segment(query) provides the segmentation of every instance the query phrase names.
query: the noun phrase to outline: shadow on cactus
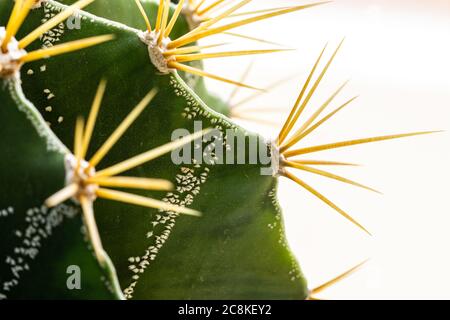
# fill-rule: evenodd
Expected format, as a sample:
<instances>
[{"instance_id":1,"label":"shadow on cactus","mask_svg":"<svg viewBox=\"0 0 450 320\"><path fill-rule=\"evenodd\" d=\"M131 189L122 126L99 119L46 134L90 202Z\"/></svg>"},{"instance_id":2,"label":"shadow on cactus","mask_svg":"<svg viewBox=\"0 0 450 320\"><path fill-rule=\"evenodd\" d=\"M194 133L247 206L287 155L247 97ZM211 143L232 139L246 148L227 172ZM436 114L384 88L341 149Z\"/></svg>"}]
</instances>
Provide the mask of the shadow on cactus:
<instances>
[{"instance_id":1,"label":"shadow on cactus","mask_svg":"<svg viewBox=\"0 0 450 320\"><path fill-rule=\"evenodd\" d=\"M5 48L0 55L2 78L0 118L5 129L0 146L6 155L0 159L2 187L0 224L4 240L0 246L0 298L48 298L227 299L317 299L317 294L357 269L353 268L320 287L309 290L296 258L292 254L285 238L282 214L277 201L277 177L283 176L293 180L360 227L348 214L288 170L298 169L361 187L365 186L314 167L351 164L331 161L296 158L313 152L420 134L395 135L302 148L294 147L354 99L320 119L321 115L343 87L339 88L306 122L297 129L299 119L322 80L337 51L333 55L315 81L311 81L324 52L319 57L277 139L269 144L265 139L238 126L225 116L229 111L227 103L208 98L214 96L205 87L188 86L180 72L206 77L247 88L252 86L211 74L189 63L204 59L275 52L279 49L204 53L207 47L197 44L198 40L220 34L245 25L311 7L316 4L249 12L238 11L252 0L233 4L229 1L182 1L172 6L168 1L96 1L92 10L98 15L113 16L118 22L77 10L94 1L82 0L68 7L55 1L7 1L0 5L0 24L7 24L1 38ZM71 266L79 266L83 272L81 290L68 290L66 269ZM70 17L78 18L80 28L69 28L63 21ZM38 59L83 48L78 54L62 55L42 62ZM269 162L250 161L254 152L268 156ZM25 173L18 178L9 168L14 166ZM174 161L173 152L183 152L182 162ZM205 139L203 128L212 128L211 139ZM226 161L221 161L219 150L228 151ZM115 2L115 8L135 8L111 12L111 2ZM135 26L138 17L147 30ZM192 142L194 146L187 151L181 147ZM108 94L104 94L107 86L101 77L108 78ZM89 115L86 125L79 115ZM28 53L23 51L29 43L33 50ZM180 129L194 134L177 135ZM73 154L64 146L73 144ZM260 174L269 167L270 175ZM4 18L12 12L9 24ZM188 18L195 13L195 24ZM225 20L234 18L240 20L229 23ZM13 40L23 34L21 42ZM134 189L132 194L121 189ZM37 282L40 291L33 289ZM102 169L96 170L101 160ZM200 213L201 217L188 217Z\"/></svg>"}]
</instances>

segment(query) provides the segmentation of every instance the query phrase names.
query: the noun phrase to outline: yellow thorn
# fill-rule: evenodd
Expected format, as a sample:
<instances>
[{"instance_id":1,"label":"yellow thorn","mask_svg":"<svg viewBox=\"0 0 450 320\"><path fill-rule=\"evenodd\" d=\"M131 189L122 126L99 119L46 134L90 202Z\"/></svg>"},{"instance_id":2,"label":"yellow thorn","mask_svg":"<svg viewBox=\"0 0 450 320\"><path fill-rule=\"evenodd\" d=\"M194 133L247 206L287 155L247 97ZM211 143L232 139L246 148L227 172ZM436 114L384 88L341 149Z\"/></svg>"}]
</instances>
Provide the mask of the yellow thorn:
<instances>
[{"instance_id":1,"label":"yellow thorn","mask_svg":"<svg viewBox=\"0 0 450 320\"><path fill-rule=\"evenodd\" d=\"M91 3L96 0L80 0L55 16L37 28L21 40L19 42L19 48L22 49L26 48L30 44L37 39L43 34L69 17L76 11L81 9L85 7Z\"/></svg>"},{"instance_id":2,"label":"yellow thorn","mask_svg":"<svg viewBox=\"0 0 450 320\"><path fill-rule=\"evenodd\" d=\"M111 135L94 155L89 162L91 167L95 167L104 157L115 144L122 136L125 132L137 118L142 112L150 103L153 99L157 93L157 89L152 89L142 100L130 113L122 122Z\"/></svg>"},{"instance_id":3,"label":"yellow thorn","mask_svg":"<svg viewBox=\"0 0 450 320\"><path fill-rule=\"evenodd\" d=\"M293 107L278 136L278 144L281 145L289 133L292 128L293 124L291 125L293 121L294 117L298 115L299 116L303 110L298 109L301 101L314 74L316 69L326 49L327 43L322 50L313 67L306 81L303 86L301 91Z\"/></svg>"},{"instance_id":4,"label":"yellow thorn","mask_svg":"<svg viewBox=\"0 0 450 320\"><path fill-rule=\"evenodd\" d=\"M215 58L233 57L249 55L266 54L279 52L290 51L290 49L272 49L268 50L256 50L234 51L226 52L208 53L204 53L184 55L179 55L175 56L176 62L185 62Z\"/></svg>"},{"instance_id":5,"label":"yellow thorn","mask_svg":"<svg viewBox=\"0 0 450 320\"><path fill-rule=\"evenodd\" d=\"M366 260L352 268L333 279L320 286L310 290L310 295L309 299L319 300L317 298L311 297L313 296L320 293L334 285L346 278L357 271L358 270L368 262L368 260Z\"/></svg>"},{"instance_id":6,"label":"yellow thorn","mask_svg":"<svg viewBox=\"0 0 450 320\"><path fill-rule=\"evenodd\" d=\"M15 27L14 26L17 20L17 16L22 8L23 0L16 0L11 14L6 27L6 34L1 47L3 53L7 53L7 46L12 37L12 34L11 29Z\"/></svg>"},{"instance_id":7,"label":"yellow thorn","mask_svg":"<svg viewBox=\"0 0 450 320\"><path fill-rule=\"evenodd\" d=\"M196 6L193 11L197 13L199 9L204 3L206 0L200 0Z\"/></svg>"},{"instance_id":8,"label":"yellow thorn","mask_svg":"<svg viewBox=\"0 0 450 320\"><path fill-rule=\"evenodd\" d=\"M146 207L158 209L165 211L174 212L198 217L201 216L201 213L195 210L187 208L174 205L161 201L141 196L118 191L101 188L96 191L98 197L110 200Z\"/></svg>"},{"instance_id":9,"label":"yellow thorn","mask_svg":"<svg viewBox=\"0 0 450 320\"><path fill-rule=\"evenodd\" d=\"M212 25L222 20L239 9L240 8L252 1L253 0L243 0L236 5L222 13L216 17L210 19L203 22L197 27L186 34L177 39L177 41L182 41L191 37L205 30ZM181 46L177 46L175 47L179 47Z\"/></svg>"},{"instance_id":10,"label":"yellow thorn","mask_svg":"<svg viewBox=\"0 0 450 320\"><path fill-rule=\"evenodd\" d=\"M78 185L74 183L75 184L72 184L68 185L50 197L45 201L45 205L49 208L52 208L75 196L77 193L79 189L78 190Z\"/></svg>"},{"instance_id":11,"label":"yellow thorn","mask_svg":"<svg viewBox=\"0 0 450 320\"><path fill-rule=\"evenodd\" d=\"M298 109L292 120L289 124L287 128L286 133L283 139L284 140L295 125L301 114L304 110L308 104L313 95L317 89L321 81L322 80L334 59L342 45L344 40L343 39L329 60L310 90L301 105Z\"/></svg>"},{"instance_id":12,"label":"yellow thorn","mask_svg":"<svg viewBox=\"0 0 450 320\"><path fill-rule=\"evenodd\" d=\"M186 39L186 38L198 33L203 30L205 30L209 27L213 25L227 17L245 5L252 1L253 0L243 0L229 9L218 15L217 17L211 18L201 23L199 26L182 37L179 39Z\"/></svg>"},{"instance_id":13,"label":"yellow thorn","mask_svg":"<svg viewBox=\"0 0 450 320\"><path fill-rule=\"evenodd\" d=\"M381 192L351 180L342 177L322 170L317 169L301 164L297 162L286 161L282 164L284 165L292 168L297 169L308 172L325 177L358 187L371 191L381 194Z\"/></svg>"},{"instance_id":14,"label":"yellow thorn","mask_svg":"<svg viewBox=\"0 0 450 320\"><path fill-rule=\"evenodd\" d=\"M170 0L166 0L164 9L163 16L161 24L161 27L158 39L158 44L161 44L162 40L163 40L166 28L168 22L168 18L170 10Z\"/></svg>"},{"instance_id":15,"label":"yellow thorn","mask_svg":"<svg viewBox=\"0 0 450 320\"><path fill-rule=\"evenodd\" d=\"M177 21L180 14L183 8L184 2L184 0L180 0L172 17L164 33L165 38L166 37L169 37L172 30L174 26Z\"/></svg>"},{"instance_id":16,"label":"yellow thorn","mask_svg":"<svg viewBox=\"0 0 450 320\"><path fill-rule=\"evenodd\" d=\"M82 150L81 153L81 158L84 159L88 150L90 142L95 125L98 114L102 101L106 88L106 80L102 79L99 85L91 108L83 138Z\"/></svg>"},{"instance_id":17,"label":"yellow thorn","mask_svg":"<svg viewBox=\"0 0 450 320\"><path fill-rule=\"evenodd\" d=\"M15 15L14 19L11 24L11 25L8 26L2 47L2 51L5 52L7 51L7 46L10 41L12 37L14 37L22 25L24 21L28 15L31 9L35 2L35 0L26 0L23 4L19 12L15 13ZM21 4L24 1L20 1Z\"/></svg>"},{"instance_id":18,"label":"yellow thorn","mask_svg":"<svg viewBox=\"0 0 450 320\"><path fill-rule=\"evenodd\" d=\"M226 0L216 0L216 1L205 8L197 12L198 15L202 15L213 9L225 1Z\"/></svg>"},{"instance_id":19,"label":"yellow thorn","mask_svg":"<svg viewBox=\"0 0 450 320\"><path fill-rule=\"evenodd\" d=\"M186 37L181 38L171 42L168 46L169 49L171 49L189 44L203 38L220 33L242 26L270 18L286 14L308 8L319 5L324 3L316 3L314 4L304 5L269 13L254 17L246 19L236 22L214 28L203 30L197 33L194 33ZM210 24L210 21L207 21L206 24ZM202 28L202 25L198 27L198 28ZM212 22L216 19L211 19Z\"/></svg>"},{"instance_id":20,"label":"yellow thorn","mask_svg":"<svg viewBox=\"0 0 450 320\"><path fill-rule=\"evenodd\" d=\"M100 236L98 230L94 214L93 207L93 203L84 196L82 195L79 200L82 208L83 216L88 235L92 245L93 249L98 261L102 266L105 262L104 254L105 255Z\"/></svg>"},{"instance_id":21,"label":"yellow thorn","mask_svg":"<svg viewBox=\"0 0 450 320\"><path fill-rule=\"evenodd\" d=\"M322 145L311 147L304 148L290 151L284 153L285 157L290 157L299 155L303 154L307 154L321 151L346 147L362 144L372 143L376 142L396 139L435 133L440 131L429 131L427 132L420 132L404 134L392 135L375 137L362 139L352 140Z\"/></svg>"},{"instance_id":22,"label":"yellow thorn","mask_svg":"<svg viewBox=\"0 0 450 320\"><path fill-rule=\"evenodd\" d=\"M341 162L331 161L311 160L290 160L288 161L292 162L305 165L317 165L324 166L322 165L329 166L359 166L361 165L351 163Z\"/></svg>"},{"instance_id":23,"label":"yellow thorn","mask_svg":"<svg viewBox=\"0 0 450 320\"><path fill-rule=\"evenodd\" d=\"M303 139L310 134L340 111L357 99L358 97L356 96L346 102L338 108L333 111L306 130L305 131L306 127L304 126L300 129L293 135L291 139L290 139L280 147L280 152L283 153L297 143Z\"/></svg>"},{"instance_id":24,"label":"yellow thorn","mask_svg":"<svg viewBox=\"0 0 450 320\"><path fill-rule=\"evenodd\" d=\"M173 185L170 181L159 179L155 179L132 177L97 177L88 178L87 183L91 183L106 187L129 188L141 189L150 190L154 190L169 191L173 189Z\"/></svg>"},{"instance_id":25,"label":"yellow thorn","mask_svg":"<svg viewBox=\"0 0 450 320\"><path fill-rule=\"evenodd\" d=\"M164 145L128 159L110 167L97 172L96 177L102 177L113 176L121 173L131 169L148 162L163 155L183 146L188 143L203 136L203 135L207 133L212 129L207 129L195 133Z\"/></svg>"},{"instance_id":26,"label":"yellow thorn","mask_svg":"<svg viewBox=\"0 0 450 320\"><path fill-rule=\"evenodd\" d=\"M338 213L351 222L359 228L368 234L371 235L371 233L359 223L344 211L337 206L327 198L313 188L297 177L287 171L286 170L283 174L285 177L295 182L318 198L326 204L338 212Z\"/></svg>"},{"instance_id":27,"label":"yellow thorn","mask_svg":"<svg viewBox=\"0 0 450 320\"><path fill-rule=\"evenodd\" d=\"M51 47L34 51L28 53L19 60L24 63L47 58L82 49L100 44L104 42L110 41L116 38L112 35L103 35L70 42L65 43Z\"/></svg>"},{"instance_id":28,"label":"yellow thorn","mask_svg":"<svg viewBox=\"0 0 450 320\"><path fill-rule=\"evenodd\" d=\"M84 121L82 117L78 117L76 121L75 133L74 138L74 154L77 160L82 160L81 156L82 146L83 137L84 125Z\"/></svg>"},{"instance_id":29,"label":"yellow thorn","mask_svg":"<svg viewBox=\"0 0 450 320\"><path fill-rule=\"evenodd\" d=\"M245 39L257 42L262 43L279 46L282 47L287 47L287 46L280 43L275 42L250 36L236 33L230 32L224 32L223 34L231 36Z\"/></svg>"},{"instance_id":30,"label":"yellow thorn","mask_svg":"<svg viewBox=\"0 0 450 320\"><path fill-rule=\"evenodd\" d=\"M222 46L227 44L225 43L219 43L221 44L217 44L202 46L192 46L180 48L178 49L168 50L162 53L166 57L179 54L186 54L196 52L198 52L204 49L207 49Z\"/></svg>"},{"instance_id":31,"label":"yellow thorn","mask_svg":"<svg viewBox=\"0 0 450 320\"><path fill-rule=\"evenodd\" d=\"M258 88L241 83L231 80L212 74L206 72L202 70L173 61L169 61L168 66L175 69L186 72L196 75L206 77L227 83L256 90L263 90Z\"/></svg>"},{"instance_id":32,"label":"yellow thorn","mask_svg":"<svg viewBox=\"0 0 450 320\"><path fill-rule=\"evenodd\" d=\"M157 32L160 30L161 26L161 22L163 14L163 13L165 6L165 0L160 0L159 3L158 11L157 16L155 27L155 32Z\"/></svg>"},{"instance_id":33,"label":"yellow thorn","mask_svg":"<svg viewBox=\"0 0 450 320\"><path fill-rule=\"evenodd\" d=\"M273 8L263 9L251 11L246 12L242 12L230 15L229 18L233 18L243 16L259 14L264 13L270 12L277 11L290 8L294 8L292 6L290 7L283 7Z\"/></svg>"},{"instance_id":34,"label":"yellow thorn","mask_svg":"<svg viewBox=\"0 0 450 320\"><path fill-rule=\"evenodd\" d=\"M337 89L321 106L318 110L314 112L312 116L297 130L298 135L299 134L306 130L320 115L331 103L335 98L343 89L348 83L348 81L347 81Z\"/></svg>"},{"instance_id":35,"label":"yellow thorn","mask_svg":"<svg viewBox=\"0 0 450 320\"><path fill-rule=\"evenodd\" d=\"M148 32L151 32L152 30L151 24L146 13L144 8L141 3L140 0L135 0L135 2L145 22L147 29Z\"/></svg>"}]
</instances>

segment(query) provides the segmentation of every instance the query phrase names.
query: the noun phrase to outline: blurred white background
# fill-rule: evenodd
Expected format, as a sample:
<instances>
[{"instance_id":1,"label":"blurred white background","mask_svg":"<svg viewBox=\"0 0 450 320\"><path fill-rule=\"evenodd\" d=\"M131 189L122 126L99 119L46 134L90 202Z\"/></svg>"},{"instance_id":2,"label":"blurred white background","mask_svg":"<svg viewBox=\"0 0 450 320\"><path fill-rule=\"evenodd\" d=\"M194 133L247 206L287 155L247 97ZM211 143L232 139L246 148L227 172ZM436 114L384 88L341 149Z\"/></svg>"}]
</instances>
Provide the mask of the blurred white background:
<instances>
[{"instance_id":1,"label":"blurred white background","mask_svg":"<svg viewBox=\"0 0 450 320\"><path fill-rule=\"evenodd\" d=\"M295 78L244 106L240 110L250 109L244 114L276 122L278 126L268 126L238 119L244 127L273 137L279 130L315 60L326 42L330 43L324 60L328 59L341 39L346 36L345 44L330 69L311 104L313 111L348 78L351 82L332 105L331 109L355 95L361 95L358 100L305 140L304 146L370 136L426 130L448 130L443 133L313 154L314 158L339 160L360 163L363 167L330 169L334 172L381 190L382 196L326 179L299 172L300 176L353 216L373 233L373 237L367 236L309 193L293 183L282 178L278 194L284 211L289 242L298 258L311 287L318 286L368 257L372 259L362 270L320 295L326 299L410 299L450 299L450 187L450 132L450 0L379 0L337 0L332 3L238 29L240 33L281 43L298 50L253 58L230 58L208 60L205 67L208 71L237 80L241 77L250 62L255 62L246 82L261 87L294 74ZM257 0L247 9L297 5L308 2L295 0ZM208 85L226 98L233 88L208 80ZM240 42L239 48L258 48L263 46L253 42ZM234 102L253 93L245 89L239 91ZM280 108L276 114L265 112L263 108Z\"/></svg>"}]
</instances>

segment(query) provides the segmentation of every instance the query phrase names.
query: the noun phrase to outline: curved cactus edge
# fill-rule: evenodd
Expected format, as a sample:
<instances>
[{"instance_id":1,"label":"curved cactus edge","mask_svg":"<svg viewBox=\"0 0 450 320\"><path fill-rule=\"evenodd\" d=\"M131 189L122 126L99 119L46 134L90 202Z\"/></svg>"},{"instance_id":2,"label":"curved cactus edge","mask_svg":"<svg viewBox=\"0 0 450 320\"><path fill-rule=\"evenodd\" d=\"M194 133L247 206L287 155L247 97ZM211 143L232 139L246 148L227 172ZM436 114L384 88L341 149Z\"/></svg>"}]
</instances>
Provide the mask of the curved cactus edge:
<instances>
[{"instance_id":1,"label":"curved cactus edge","mask_svg":"<svg viewBox=\"0 0 450 320\"><path fill-rule=\"evenodd\" d=\"M69 151L67 148L53 132L47 124L40 113L30 101L26 98L21 86L20 79L18 78L10 78L12 79L3 80L3 86L6 86L12 98L16 103L19 111L23 112L31 123L40 137L42 137L46 142L48 150L58 152L65 156ZM120 286L115 267L107 253L105 252L105 264L99 264L104 271L110 281L112 292L117 299L121 300L125 300Z\"/></svg>"},{"instance_id":2,"label":"curved cactus edge","mask_svg":"<svg viewBox=\"0 0 450 320\"><path fill-rule=\"evenodd\" d=\"M3 86L7 86L10 94L12 98L16 103L18 107L19 111L23 112L31 123L35 129L39 136L45 140L47 145L47 150L51 151L55 151L65 155L69 153L69 150L53 132L48 125L39 111L35 107L32 102L27 99L22 89L20 78L16 77L11 78L3 80Z\"/></svg>"}]
</instances>

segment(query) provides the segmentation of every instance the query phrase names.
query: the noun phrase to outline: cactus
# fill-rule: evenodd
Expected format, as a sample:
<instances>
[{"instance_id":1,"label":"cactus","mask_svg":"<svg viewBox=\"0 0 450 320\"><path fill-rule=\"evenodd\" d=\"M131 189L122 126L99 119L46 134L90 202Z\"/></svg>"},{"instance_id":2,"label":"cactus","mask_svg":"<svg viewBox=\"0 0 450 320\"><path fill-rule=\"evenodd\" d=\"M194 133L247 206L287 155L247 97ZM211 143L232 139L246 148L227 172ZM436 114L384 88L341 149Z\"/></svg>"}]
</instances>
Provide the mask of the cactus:
<instances>
[{"instance_id":1,"label":"cactus","mask_svg":"<svg viewBox=\"0 0 450 320\"><path fill-rule=\"evenodd\" d=\"M250 85L208 73L202 69L201 60L220 57L274 53L280 49L206 53L197 40L225 32L231 33L237 27L313 7L321 3L244 13L238 22L223 22L250 1L216 1L207 6L188 0L172 4L168 1L97 0L67 1L7 0L0 3L0 25L6 26L0 34L3 49L0 55L1 170L0 225L2 236L0 247L0 298L136 299L307 299L353 272L354 268L319 288L309 290L299 265L289 248L284 234L282 214L277 201L277 181L279 177L289 178L312 193L364 231L369 232L337 205L292 173L290 169L306 171L357 186L372 189L315 167L352 164L320 160L298 159L302 155L337 148L428 133L424 132L376 137L302 148L294 147L304 138L349 104L353 99L320 119L321 115L341 90L343 85L297 130L297 123L336 55L336 50L316 80L312 81L325 50L321 53L277 139L269 143L262 137L236 125L229 118L229 105L207 90L202 77L207 77L232 85L256 89ZM232 154L230 164L220 163L217 149L231 149L235 141L247 141L245 147ZM69 290L71 266L81 270L81 290ZM250 161L255 144L272 162ZM171 153L180 151L191 162L179 164L171 158ZM70 27L65 18L74 19L80 28ZM180 128L187 129L176 138L171 134ZM225 6L219 14L212 10L219 5ZM208 13L207 20L198 18ZM200 162L195 150L200 150Z\"/></svg>"}]
</instances>

